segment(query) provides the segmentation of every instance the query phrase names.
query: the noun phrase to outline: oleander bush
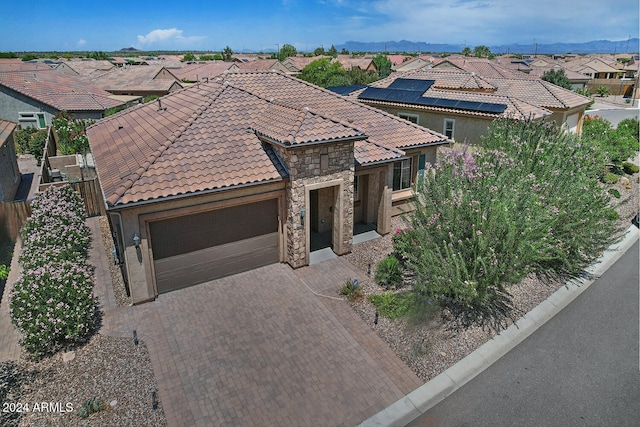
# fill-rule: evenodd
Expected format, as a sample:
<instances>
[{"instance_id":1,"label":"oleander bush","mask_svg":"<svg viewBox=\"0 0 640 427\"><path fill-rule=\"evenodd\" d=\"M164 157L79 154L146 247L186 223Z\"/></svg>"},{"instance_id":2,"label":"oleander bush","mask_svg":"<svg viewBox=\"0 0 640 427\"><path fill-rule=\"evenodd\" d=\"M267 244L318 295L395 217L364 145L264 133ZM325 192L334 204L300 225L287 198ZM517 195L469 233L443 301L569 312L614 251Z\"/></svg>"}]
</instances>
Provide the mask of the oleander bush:
<instances>
[{"instance_id":1,"label":"oleander bush","mask_svg":"<svg viewBox=\"0 0 640 427\"><path fill-rule=\"evenodd\" d=\"M426 171L423 185L416 190L416 210L408 217L413 228L394 235L394 251L414 278L415 301L418 309L429 310L435 305L448 309L459 326L465 327L475 323L486 324L499 328L506 316L513 316L508 286L520 281L529 273L550 274L569 278L578 276L584 267L612 242L617 231L607 195L599 183L603 162L594 146L543 123L514 121L505 119L494 122L480 149L473 153L452 151L440 154L438 162Z\"/></svg>"},{"instance_id":2,"label":"oleander bush","mask_svg":"<svg viewBox=\"0 0 640 427\"><path fill-rule=\"evenodd\" d=\"M622 162L622 167L625 173L631 175L640 171L640 169L638 166L631 162Z\"/></svg>"},{"instance_id":3,"label":"oleander bush","mask_svg":"<svg viewBox=\"0 0 640 427\"><path fill-rule=\"evenodd\" d=\"M32 213L20 232L23 240L22 253L19 259L23 272L14 285L10 297L10 314L13 322L22 335L21 346L35 357L51 354L68 346L86 341L95 328L97 303L93 295L94 282L91 269L87 263L90 233L85 223L86 215L79 197L69 185L61 187L50 187L36 197L32 205Z\"/></svg>"}]
</instances>

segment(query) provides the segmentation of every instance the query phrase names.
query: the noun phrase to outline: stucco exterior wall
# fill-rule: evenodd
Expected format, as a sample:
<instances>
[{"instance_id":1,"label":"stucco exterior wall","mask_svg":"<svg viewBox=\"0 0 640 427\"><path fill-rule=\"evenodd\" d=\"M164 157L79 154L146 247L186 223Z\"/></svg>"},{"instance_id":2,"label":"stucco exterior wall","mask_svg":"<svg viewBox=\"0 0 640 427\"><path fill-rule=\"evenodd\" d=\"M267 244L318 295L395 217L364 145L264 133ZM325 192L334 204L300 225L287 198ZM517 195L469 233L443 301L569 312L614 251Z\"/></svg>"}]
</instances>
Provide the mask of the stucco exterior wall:
<instances>
[{"instance_id":1,"label":"stucco exterior wall","mask_svg":"<svg viewBox=\"0 0 640 427\"><path fill-rule=\"evenodd\" d=\"M187 215L208 210L221 209L234 205L275 198L279 198L279 211L284 213L284 182L279 182L246 187L238 189L215 192L206 195L183 197L165 201L145 204L121 209L112 209L108 211L113 224L120 224L121 233L117 238L117 242L121 259L125 262L125 273L128 279L132 300L135 304L152 300L156 297L155 276L149 229L149 225L151 221ZM133 238L137 234L140 238L139 248L135 247ZM281 261L285 260L281 252ZM281 251L283 246L281 237ZM282 223L279 228L281 231Z\"/></svg>"}]
</instances>

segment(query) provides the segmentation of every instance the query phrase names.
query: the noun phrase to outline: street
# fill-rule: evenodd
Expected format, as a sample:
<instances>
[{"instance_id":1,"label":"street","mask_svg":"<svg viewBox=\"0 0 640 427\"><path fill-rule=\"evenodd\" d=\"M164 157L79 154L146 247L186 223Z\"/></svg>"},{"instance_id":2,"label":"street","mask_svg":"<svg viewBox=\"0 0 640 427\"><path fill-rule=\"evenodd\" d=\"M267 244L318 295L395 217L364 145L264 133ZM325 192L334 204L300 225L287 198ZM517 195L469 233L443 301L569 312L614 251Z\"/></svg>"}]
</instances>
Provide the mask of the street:
<instances>
[{"instance_id":1,"label":"street","mask_svg":"<svg viewBox=\"0 0 640 427\"><path fill-rule=\"evenodd\" d=\"M581 295L531 336L482 373L446 399L408 425L412 426L639 426L640 421L639 320L639 277L638 270L639 246L637 241L620 259Z\"/></svg>"}]
</instances>

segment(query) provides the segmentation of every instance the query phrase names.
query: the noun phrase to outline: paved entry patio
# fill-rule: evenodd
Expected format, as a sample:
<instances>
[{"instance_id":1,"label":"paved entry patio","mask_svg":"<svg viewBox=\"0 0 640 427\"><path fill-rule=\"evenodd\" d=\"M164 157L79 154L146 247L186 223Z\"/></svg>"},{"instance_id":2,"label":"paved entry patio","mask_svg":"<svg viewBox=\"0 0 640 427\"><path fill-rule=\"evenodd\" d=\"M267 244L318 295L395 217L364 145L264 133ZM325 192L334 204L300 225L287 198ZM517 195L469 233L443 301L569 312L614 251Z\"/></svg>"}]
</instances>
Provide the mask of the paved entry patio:
<instances>
[{"instance_id":1,"label":"paved entry patio","mask_svg":"<svg viewBox=\"0 0 640 427\"><path fill-rule=\"evenodd\" d=\"M148 346L161 399L169 425L243 425L312 426L355 425L378 412L416 388L422 383L355 313L345 301L321 296L338 297L337 291L346 278L363 277L363 273L341 258L294 270L284 264L277 264L162 295L156 301L133 307L115 307L109 282L105 256L95 253L100 287L97 292L104 303L103 334L132 337L132 329Z\"/></svg>"}]
</instances>

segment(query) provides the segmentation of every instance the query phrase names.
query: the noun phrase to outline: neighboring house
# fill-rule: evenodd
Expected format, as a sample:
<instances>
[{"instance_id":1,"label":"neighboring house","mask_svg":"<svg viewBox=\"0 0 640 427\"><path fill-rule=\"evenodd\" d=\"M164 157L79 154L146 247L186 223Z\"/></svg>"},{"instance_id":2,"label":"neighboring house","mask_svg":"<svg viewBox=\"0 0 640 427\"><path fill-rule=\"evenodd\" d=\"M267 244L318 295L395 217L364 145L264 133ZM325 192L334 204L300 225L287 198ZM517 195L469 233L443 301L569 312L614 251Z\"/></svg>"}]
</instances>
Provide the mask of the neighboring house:
<instances>
[{"instance_id":1,"label":"neighboring house","mask_svg":"<svg viewBox=\"0 0 640 427\"><path fill-rule=\"evenodd\" d=\"M308 57L297 56L293 57L289 57L281 61L282 65L288 70L286 73L292 75L299 75L305 67L314 61L325 58L332 59L332 57L328 56L320 56Z\"/></svg>"},{"instance_id":2,"label":"neighboring house","mask_svg":"<svg viewBox=\"0 0 640 427\"><path fill-rule=\"evenodd\" d=\"M154 102L115 114L89 127L88 135L119 255L135 304L150 300L165 292L272 263L285 262L296 268L309 264L312 250L326 246L339 255L351 252L354 230L365 223L383 235L391 231L390 219L396 205L412 198L411 184L417 181L427 162L435 162L437 146L447 142L444 136L279 72L237 72L226 73L222 79L203 83L163 96L160 109Z\"/></svg>"},{"instance_id":3,"label":"neighboring house","mask_svg":"<svg viewBox=\"0 0 640 427\"><path fill-rule=\"evenodd\" d=\"M527 78L536 79L533 77L529 77L524 73L517 70L511 69L504 66L499 62L481 58L464 58L447 58L440 61L432 67L435 70L450 69L464 71L476 74L484 78L506 78L527 79Z\"/></svg>"},{"instance_id":4,"label":"neighboring house","mask_svg":"<svg viewBox=\"0 0 640 427\"><path fill-rule=\"evenodd\" d=\"M64 62L62 62L55 67L57 71L68 73L79 76L96 76L111 71L116 66L107 60L86 60L71 60Z\"/></svg>"},{"instance_id":5,"label":"neighboring house","mask_svg":"<svg viewBox=\"0 0 640 427\"><path fill-rule=\"evenodd\" d=\"M207 61L209 62L193 63L185 65L179 69L172 70L172 72L182 83L191 83L207 81L216 77L228 70L237 67L234 62L214 61Z\"/></svg>"},{"instance_id":6,"label":"neighboring house","mask_svg":"<svg viewBox=\"0 0 640 427\"><path fill-rule=\"evenodd\" d=\"M281 71L285 73L289 73L289 69L276 59L256 59L245 62L239 63L235 63L233 67L230 68L230 70L239 70L237 69L245 70L268 71L272 70Z\"/></svg>"},{"instance_id":7,"label":"neighboring house","mask_svg":"<svg viewBox=\"0 0 640 427\"><path fill-rule=\"evenodd\" d=\"M399 64L394 67L392 66L393 71L402 72L410 71L423 68L432 65L430 61L419 57L415 57Z\"/></svg>"},{"instance_id":8,"label":"neighboring house","mask_svg":"<svg viewBox=\"0 0 640 427\"><path fill-rule=\"evenodd\" d=\"M452 141L467 144L480 144L488 128L495 119L505 117L521 120L536 120L555 121L558 125L570 132L581 133L584 110L591 100L547 82L531 79L484 78L474 73L447 68L443 69L432 68L406 73L394 73L390 77L371 84L369 88L352 92L348 97L378 108L420 125L443 133Z\"/></svg>"},{"instance_id":9,"label":"neighboring house","mask_svg":"<svg viewBox=\"0 0 640 427\"><path fill-rule=\"evenodd\" d=\"M348 55L337 55L339 56L332 61L340 62L345 70L349 70L354 67L360 68L362 70L368 72L377 73L378 71L377 65L375 63L372 58L354 58Z\"/></svg>"},{"instance_id":10,"label":"neighboring house","mask_svg":"<svg viewBox=\"0 0 640 427\"><path fill-rule=\"evenodd\" d=\"M9 201L13 200L21 181L21 174L18 167L15 150L15 146L13 138L13 132L16 128L16 124L12 122L4 120L0 120L0 201Z\"/></svg>"},{"instance_id":11,"label":"neighboring house","mask_svg":"<svg viewBox=\"0 0 640 427\"><path fill-rule=\"evenodd\" d=\"M183 85L179 78L171 71L161 66L148 66L126 66L119 68L115 68L108 72L94 77L90 76L86 78L91 84L115 95L148 96L152 95L159 96L165 95L172 91L182 89Z\"/></svg>"},{"instance_id":12,"label":"neighboring house","mask_svg":"<svg viewBox=\"0 0 640 427\"><path fill-rule=\"evenodd\" d=\"M42 129L50 125L54 115L61 111L66 111L73 114L79 119L101 119L107 109L123 106L124 102L112 98L112 94L86 82L79 77L59 72L53 69L43 70L15 72L0 72L0 118L19 123L22 127L31 126Z\"/></svg>"}]
</instances>

